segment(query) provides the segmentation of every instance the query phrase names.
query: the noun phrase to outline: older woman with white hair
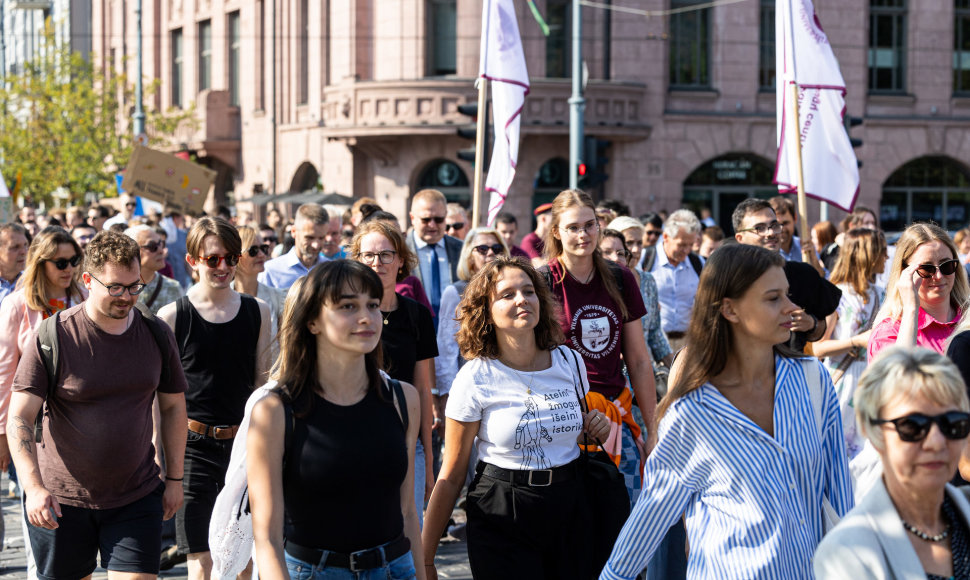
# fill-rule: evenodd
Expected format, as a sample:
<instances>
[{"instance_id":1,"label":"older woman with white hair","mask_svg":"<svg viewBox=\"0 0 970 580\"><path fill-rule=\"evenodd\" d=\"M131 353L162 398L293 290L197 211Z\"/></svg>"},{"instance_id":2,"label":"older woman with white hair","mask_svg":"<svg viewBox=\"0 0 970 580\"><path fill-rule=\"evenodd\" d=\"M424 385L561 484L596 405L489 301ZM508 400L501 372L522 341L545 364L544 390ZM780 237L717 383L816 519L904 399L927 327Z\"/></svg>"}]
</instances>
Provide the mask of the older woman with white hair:
<instances>
[{"instance_id":1,"label":"older woman with white hair","mask_svg":"<svg viewBox=\"0 0 970 580\"><path fill-rule=\"evenodd\" d=\"M965 385L956 366L942 355L925 348L895 347L886 348L862 375L854 399L858 426L880 455L883 476L868 493L821 542L814 557L815 576L819 579L869 578L970 578L970 504L962 492L948 483L955 473L970 432L970 406Z\"/></svg>"},{"instance_id":2,"label":"older woman with white hair","mask_svg":"<svg viewBox=\"0 0 970 580\"><path fill-rule=\"evenodd\" d=\"M643 327L645 340L656 363L666 362L668 366L672 358L673 352L661 326L660 309L657 285L652 275L636 266L639 262L641 253L643 249L644 226L636 219L626 216L615 218L607 228L620 232L624 238L626 246L631 255L629 260L630 268L638 279L641 293L648 314L641 320Z\"/></svg>"}]
</instances>

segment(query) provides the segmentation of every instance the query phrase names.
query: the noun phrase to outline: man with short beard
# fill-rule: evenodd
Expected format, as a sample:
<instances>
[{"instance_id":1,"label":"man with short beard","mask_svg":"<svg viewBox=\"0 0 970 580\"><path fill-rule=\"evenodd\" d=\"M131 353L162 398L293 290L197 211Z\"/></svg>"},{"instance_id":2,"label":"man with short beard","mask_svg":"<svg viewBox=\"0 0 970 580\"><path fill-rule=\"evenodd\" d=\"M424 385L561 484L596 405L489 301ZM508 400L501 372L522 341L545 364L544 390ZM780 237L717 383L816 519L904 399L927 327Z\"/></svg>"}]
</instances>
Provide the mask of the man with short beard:
<instances>
[{"instance_id":1,"label":"man with short beard","mask_svg":"<svg viewBox=\"0 0 970 580\"><path fill-rule=\"evenodd\" d=\"M306 275L313 266L328 260L322 253L330 227L330 217L321 205L313 203L307 203L298 208L293 228L293 234L295 241L293 248L285 254L266 262L263 271L258 276L258 281L271 287L288 290L296 280Z\"/></svg>"},{"instance_id":2,"label":"man with short beard","mask_svg":"<svg viewBox=\"0 0 970 580\"><path fill-rule=\"evenodd\" d=\"M162 521L172 517L182 502L183 458L186 438L185 383L173 334L159 320L146 318L132 307L144 286L140 279L139 248L133 240L116 232L102 231L88 244L82 280L89 293L87 301L56 314L57 364L56 383L50 384L39 341L23 353L13 383L7 430L12 455L24 493L28 537L40 578L82 578L94 572L98 553L110 576L158 575ZM152 405L157 392L160 411L160 436L166 450L164 483L154 459ZM34 443L34 422L43 406L43 445ZM168 341L168 349L160 349L161 340Z\"/></svg>"}]
</instances>

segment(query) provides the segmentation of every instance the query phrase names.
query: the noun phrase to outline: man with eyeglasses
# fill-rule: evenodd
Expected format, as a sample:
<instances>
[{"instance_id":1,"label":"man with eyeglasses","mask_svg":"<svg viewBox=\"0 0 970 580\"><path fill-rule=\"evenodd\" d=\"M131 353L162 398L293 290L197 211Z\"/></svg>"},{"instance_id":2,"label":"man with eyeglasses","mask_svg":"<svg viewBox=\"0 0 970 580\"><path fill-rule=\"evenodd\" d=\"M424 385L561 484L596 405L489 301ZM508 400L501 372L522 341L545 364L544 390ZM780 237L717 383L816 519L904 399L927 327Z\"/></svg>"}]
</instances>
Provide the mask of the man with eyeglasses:
<instances>
[{"instance_id":1,"label":"man with eyeglasses","mask_svg":"<svg viewBox=\"0 0 970 580\"><path fill-rule=\"evenodd\" d=\"M432 189L418 191L413 198L409 215L413 230L406 236L407 245L418 257L418 267L411 273L420 279L432 308L436 328L437 330L441 296L448 286L458 280L457 271L462 245L461 241L453 237L445 235L445 222L447 210L446 199L440 191Z\"/></svg>"},{"instance_id":2,"label":"man with eyeglasses","mask_svg":"<svg viewBox=\"0 0 970 580\"><path fill-rule=\"evenodd\" d=\"M134 216L137 205L137 201L136 197L126 193L121 195L121 211L104 222L102 228L106 230L111 228L114 224L122 224L127 228L130 221Z\"/></svg>"},{"instance_id":3,"label":"man with eyeglasses","mask_svg":"<svg viewBox=\"0 0 970 580\"><path fill-rule=\"evenodd\" d=\"M183 294L182 289L178 282L159 273L161 269L165 267L165 242L161 237L150 225L138 225L127 229L124 233L138 243L140 250L141 279L146 285L145 290L138 296L138 300L149 308L154 314L158 314L162 307L179 299Z\"/></svg>"},{"instance_id":4,"label":"man with eyeglasses","mask_svg":"<svg viewBox=\"0 0 970 580\"><path fill-rule=\"evenodd\" d=\"M28 537L40 578L81 578L94 572L99 551L109 575L158 575L161 545L160 534L163 519L170 519L182 502L183 459L185 440L185 383L173 335L159 320L146 318L133 307L143 287L140 277L139 248L133 240L114 231L102 231L87 245L82 282L89 292L87 300L58 314L56 325L57 348L56 383L50 384L39 340L22 355L13 384L7 428L13 458L24 493ZM158 433L166 451L164 475L154 461L152 405L157 393L160 416ZM43 406L43 446L34 442L34 422ZM162 350L160 340L167 341L170 348Z\"/></svg>"},{"instance_id":5,"label":"man with eyeglasses","mask_svg":"<svg viewBox=\"0 0 970 580\"><path fill-rule=\"evenodd\" d=\"M784 268L789 284L789 299L801 308L792 314L792 333L789 346L799 352L804 350L806 343L821 339L826 330L826 317L838 307L842 291L820 276L812 266L803 262L787 260ZM780 251L782 227L771 204L763 199L750 198L741 202L732 213L732 222L735 232L735 238L739 243L759 246L774 251Z\"/></svg>"},{"instance_id":6,"label":"man with eyeglasses","mask_svg":"<svg viewBox=\"0 0 970 580\"><path fill-rule=\"evenodd\" d=\"M782 228L779 238L779 251L787 261L806 262L813 266L821 277L825 277L825 270L819 261L815 248L811 241L810 236L804 240L795 235L795 225L798 219L796 214L795 205L790 196L779 195L768 200L771 205Z\"/></svg>"},{"instance_id":7,"label":"man with eyeglasses","mask_svg":"<svg viewBox=\"0 0 970 580\"><path fill-rule=\"evenodd\" d=\"M288 290L296 280L304 276L316 265L330 259L322 254L330 228L330 216L321 205L314 203L307 203L300 206L297 210L292 230L295 243L289 252L266 262L263 271L258 276L258 281L271 287L284 290Z\"/></svg>"},{"instance_id":8,"label":"man with eyeglasses","mask_svg":"<svg viewBox=\"0 0 970 580\"><path fill-rule=\"evenodd\" d=\"M235 435L243 416L246 403L253 389L266 381L270 362L271 315L269 307L263 300L236 292L232 284L236 267L241 256L242 242L236 228L222 217L204 217L194 224L187 237L187 262L198 275L199 281L179 300L162 308L158 315L174 330L182 367L188 384L186 395L188 420L185 456L184 504L176 516L176 532L179 554L187 555L189 579L200 580L210 578L212 565L208 542L209 523L217 495L223 486Z\"/></svg>"},{"instance_id":9,"label":"man with eyeglasses","mask_svg":"<svg viewBox=\"0 0 970 580\"><path fill-rule=\"evenodd\" d=\"M0 303L9 294L15 290L16 284L24 271L28 246L27 231L21 224L10 222L0 226Z\"/></svg>"},{"instance_id":10,"label":"man with eyeglasses","mask_svg":"<svg viewBox=\"0 0 970 580\"><path fill-rule=\"evenodd\" d=\"M683 346L693 307L703 261L692 250L696 237L700 235L701 225L696 215L690 210L682 209L672 213L664 224L661 244L649 248L645 247L642 256L644 260L644 270L652 274L657 284L659 301L661 309L661 326L673 351L677 351Z\"/></svg>"}]
</instances>

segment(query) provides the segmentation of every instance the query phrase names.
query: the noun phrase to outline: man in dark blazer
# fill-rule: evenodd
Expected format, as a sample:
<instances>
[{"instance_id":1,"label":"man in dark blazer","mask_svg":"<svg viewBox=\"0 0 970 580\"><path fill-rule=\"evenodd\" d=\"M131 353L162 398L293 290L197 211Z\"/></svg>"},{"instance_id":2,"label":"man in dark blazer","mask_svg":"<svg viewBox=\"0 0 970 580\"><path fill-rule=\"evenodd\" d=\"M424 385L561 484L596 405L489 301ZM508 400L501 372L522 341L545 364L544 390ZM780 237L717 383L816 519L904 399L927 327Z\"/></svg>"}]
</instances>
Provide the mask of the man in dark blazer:
<instances>
[{"instance_id":1,"label":"man in dark blazer","mask_svg":"<svg viewBox=\"0 0 970 580\"><path fill-rule=\"evenodd\" d=\"M411 273L420 279L431 304L437 327L441 296L445 288L458 280L457 268L463 242L455 238L445 235L446 199L440 191L432 189L425 189L416 193L412 200L409 216L413 228L406 238L408 246L417 256L418 265Z\"/></svg>"}]
</instances>

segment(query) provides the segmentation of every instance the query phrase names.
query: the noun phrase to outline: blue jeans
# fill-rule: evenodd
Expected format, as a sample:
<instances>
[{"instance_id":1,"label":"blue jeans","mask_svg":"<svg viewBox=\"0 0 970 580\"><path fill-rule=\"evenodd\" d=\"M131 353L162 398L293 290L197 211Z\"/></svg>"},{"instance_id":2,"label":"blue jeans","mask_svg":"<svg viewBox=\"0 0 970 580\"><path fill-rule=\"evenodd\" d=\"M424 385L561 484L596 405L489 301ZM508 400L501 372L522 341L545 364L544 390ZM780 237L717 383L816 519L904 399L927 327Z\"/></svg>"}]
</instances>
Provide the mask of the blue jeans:
<instances>
[{"instance_id":1,"label":"blue jeans","mask_svg":"<svg viewBox=\"0 0 970 580\"><path fill-rule=\"evenodd\" d=\"M412 555L410 551L378 568L355 572L345 568L320 566L320 563L311 563L300 560L287 553L284 554L288 572L291 580L409 580L415 578L415 569ZM325 563L326 557L326 551L320 561Z\"/></svg>"}]
</instances>

